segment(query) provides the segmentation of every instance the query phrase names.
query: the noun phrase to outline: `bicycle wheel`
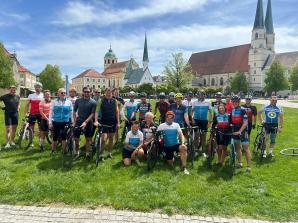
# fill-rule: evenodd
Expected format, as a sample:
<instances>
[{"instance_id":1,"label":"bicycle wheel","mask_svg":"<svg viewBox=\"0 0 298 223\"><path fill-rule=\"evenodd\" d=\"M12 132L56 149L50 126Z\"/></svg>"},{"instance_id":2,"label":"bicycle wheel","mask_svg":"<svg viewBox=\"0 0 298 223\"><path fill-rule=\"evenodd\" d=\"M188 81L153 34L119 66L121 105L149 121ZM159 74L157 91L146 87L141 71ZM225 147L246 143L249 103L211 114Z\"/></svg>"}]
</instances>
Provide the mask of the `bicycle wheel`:
<instances>
[{"instance_id":1,"label":"bicycle wheel","mask_svg":"<svg viewBox=\"0 0 298 223\"><path fill-rule=\"evenodd\" d=\"M231 143L230 159L230 164L232 168L232 172L233 176L235 174L236 166L236 151L235 146L233 140Z\"/></svg>"},{"instance_id":2,"label":"bicycle wheel","mask_svg":"<svg viewBox=\"0 0 298 223\"><path fill-rule=\"evenodd\" d=\"M207 159L208 167L211 167L212 166L212 162L214 157L214 148L215 142L213 133L210 137L210 141L208 147L208 155Z\"/></svg>"},{"instance_id":3,"label":"bicycle wheel","mask_svg":"<svg viewBox=\"0 0 298 223\"><path fill-rule=\"evenodd\" d=\"M32 145L33 139L33 132L31 128L27 127L27 128L24 129L24 128L21 130L20 135L18 142L19 142L19 146L21 149L25 149L26 150Z\"/></svg>"},{"instance_id":4,"label":"bicycle wheel","mask_svg":"<svg viewBox=\"0 0 298 223\"><path fill-rule=\"evenodd\" d=\"M96 151L96 168L99 164L100 160L101 144L101 135L98 133L96 136L94 144Z\"/></svg>"},{"instance_id":5,"label":"bicycle wheel","mask_svg":"<svg viewBox=\"0 0 298 223\"><path fill-rule=\"evenodd\" d=\"M52 131L50 130L48 130L46 136L47 141L51 146L52 142Z\"/></svg>"},{"instance_id":6,"label":"bicycle wheel","mask_svg":"<svg viewBox=\"0 0 298 223\"><path fill-rule=\"evenodd\" d=\"M150 145L149 149L147 151L147 170L149 171L153 169L156 164L158 155L158 149L156 143L152 142Z\"/></svg>"},{"instance_id":7,"label":"bicycle wheel","mask_svg":"<svg viewBox=\"0 0 298 223\"><path fill-rule=\"evenodd\" d=\"M263 134L260 138L260 139L259 143L258 148L260 151L260 161L262 161L264 157L263 157L266 150L265 136Z\"/></svg>"},{"instance_id":8,"label":"bicycle wheel","mask_svg":"<svg viewBox=\"0 0 298 223\"><path fill-rule=\"evenodd\" d=\"M254 141L254 152L257 153L258 153L259 148L257 147L259 147L259 143L261 135L262 134L258 133Z\"/></svg>"},{"instance_id":9,"label":"bicycle wheel","mask_svg":"<svg viewBox=\"0 0 298 223\"><path fill-rule=\"evenodd\" d=\"M188 139L189 137L188 144L188 157L190 161L192 166L193 166L194 162L195 150L194 151L193 140L193 133L192 130L190 135L189 133Z\"/></svg>"}]
</instances>

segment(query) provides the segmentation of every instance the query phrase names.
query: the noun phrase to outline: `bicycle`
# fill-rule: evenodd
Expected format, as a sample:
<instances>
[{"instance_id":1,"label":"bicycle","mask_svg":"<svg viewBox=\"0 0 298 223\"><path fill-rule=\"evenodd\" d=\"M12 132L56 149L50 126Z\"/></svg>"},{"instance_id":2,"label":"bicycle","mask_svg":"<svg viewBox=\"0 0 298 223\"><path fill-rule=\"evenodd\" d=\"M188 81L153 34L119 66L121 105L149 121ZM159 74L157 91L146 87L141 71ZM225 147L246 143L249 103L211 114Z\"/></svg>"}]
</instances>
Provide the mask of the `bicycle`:
<instances>
[{"instance_id":1,"label":"bicycle","mask_svg":"<svg viewBox=\"0 0 298 223\"><path fill-rule=\"evenodd\" d=\"M154 138L150 143L148 147L147 154L147 169L148 171L152 170L155 166L159 157L160 158L162 159L163 156L161 148L163 144L162 131L157 131L152 129L152 133L154 134Z\"/></svg>"},{"instance_id":2,"label":"bicycle","mask_svg":"<svg viewBox=\"0 0 298 223\"><path fill-rule=\"evenodd\" d=\"M29 124L29 117L25 117L23 120L23 124L22 127L18 133L19 138L18 139L18 143L17 143L22 150L23 147L26 151L33 143L33 134L34 134L32 129Z\"/></svg>"},{"instance_id":3,"label":"bicycle","mask_svg":"<svg viewBox=\"0 0 298 223\"><path fill-rule=\"evenodd\" d=\"M73 158L75 154L75 144L73 134L73 129L74 129L71 124L67 124L64 129L64 133L66 133L66 147L64 152L62 149L62 164L64 167L67 159L68 154L70 158L70 165L72 165ZM61 143L62 145L62 140L60 136L58 139L58 143Z\"/></svg>"},{"instance_id":4,"label":"bicycle","mask_svg":"<svg viewBox=\"0 0 298 223\"><path fill-rule=\"evenodd\" d=\"M266 150L266 141L265 130L264 125L258 125L257 128L257 132L258 132L254 141L254 151L257 155L259 151L260 153L260 161L264 160L263 159L264 154Z\"/></svg>"},{"instance_id":5,"label":"bicycle","mask_svg":"<svg viewBox=\"0 0 298 223\"><path fill-rule=\"evenodd\" d=\"M100 156L103 148L100 146L102 146L101 139L102 131L102 127L111 128L115 127L113 126L111 126L100 124L99 125L95 135L92 147L93 154L93 156L95 152L96 158L96 167L97 167L100 161Z\"/></svg>"},{"instance_id":6,"label":"bicycle","mask_svg":"<svg viewBox=\"0 0 298 223\"><path fill-rule=\"evenodd\" d=\"M132 121L126 121L125 120L124 125L121 138L121 142L123 142L125 139L126 134L130 131L130 127L128 125L132 126L131 125Z\"/></svg>"},{"instance_id":7,"label":"bicycle","mask_svg":"<svg viewBox=\"0 0 298 223\"><path fill-rule=\"evenodd\" d=\"M214 156L216 152L216 140L215 129L213 129L210 131L210 135L208 147L207 162L209 168L211 168L213 159L214 159Z\"/></svg>"},{"instance_id":8,"label":"bicycle","mask_svg":"<svg viewBox=\"0 0 298 223\"><path fill-rule=\"evenodd\" d=\"M194 137L195 137L194 130L198 129L198 127L196 126L194 127L190 127L182 128L182 130L186 130L187 138L187 147L188 159L190 160L192 167L194 163L195 154L194 141L195 140Z\"/></svg>"}]
</instances>

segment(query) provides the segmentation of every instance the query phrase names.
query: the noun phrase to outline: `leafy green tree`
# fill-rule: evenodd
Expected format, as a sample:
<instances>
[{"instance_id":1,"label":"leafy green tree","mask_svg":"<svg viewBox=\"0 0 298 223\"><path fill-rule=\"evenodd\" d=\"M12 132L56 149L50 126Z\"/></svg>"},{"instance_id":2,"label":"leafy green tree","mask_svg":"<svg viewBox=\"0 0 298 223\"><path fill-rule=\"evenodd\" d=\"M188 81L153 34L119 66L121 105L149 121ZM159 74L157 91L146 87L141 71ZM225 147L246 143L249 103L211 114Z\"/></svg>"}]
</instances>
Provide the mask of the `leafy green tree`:
<instances>
[{"instance_id":1,"label":"leafy green tree","mask_svg":"<svg viewBox=\"0 0 298 223\"><path fill-rule=\"evenodd\" d=\"M162 85L157 85L156 88L156 93L158 94L162 92L167 93L165 94L169 93L169 88L168 90L167 84L160 84Z\"/></svg>"},{"instance_id":2,"label":"leafy green tree","mask_svg":"<svg viewBox=\"0 0 298 223\"><path fill-rule=\"evenodd\" d=\"M16 84L14 77L13 70L13 61L7 56L6 51L3 44L0 41L0 88L6 88L13 84Z\"/></svg>"},{"instance_id":3,"label":"leafy green tree","mask_svg":"<svg viewBox=\"0 0 298 223\"><path fill-rule=\"evenodd\" d=\"M52 66L54 65L47 64L44 70L40 73L39 78L40 81L43 85L43 89L47 89L54 93L58 91L58 89L64 86L65 82L62 78L61 72L58 66L56 65Z\"/></svg>"},{"instance_id":4,"label":"leafy green tree","mask_svg":"<svg viewBox=\"0 0 298 223\"><path fill-rule=\"evenodd\" d=\"M291 71L290 80L292 87L292 91L294 91L298 90L298 60L297 60L294 66Z\"/></svg>"},{"instance_id":5,"label":"leafy green tree","mask_svg":"<svg viewBox=\"0 0 298 223\"><path fill-rule=\"evenodd\" d=\"M154 89L152 84L150 83L145 83L141 85L137 88L137 92L142 93L140 92L144 92L148 94L146 95L150 95L154 93Z\"/></svg>"},{"instance_id":6,"label":"leafy green tree","mask_svg":"<svg viewBox=\"0 0 298 223\"><path fill-rule=\"evenodd\" d=\"M167 83L169 88L174 89L175 89L175 92L180 91L183 89L188 87L188 86L191 82L193 78L193 75L191 66L188 62L184 60L183 55L182 53L175 53L177 54L172 54L172 60L166 65L164 70L163 73L166 77Z\"/></svg>"},{"instance_id":7,"label":"leafy green tree","mask_svg":"<svg viewBox=\"0 0 298 223\"><path fill-rule=\"evenodd\" d=\"M238 72L231 80L230 84L231 86L231 91L235 93L243 92L246 93L248 89L248 84L245 74L242 72Z\"/></svg>"},{"instance_id":8,"label":"leafy green tree","mask_svg":"<svg viewBox=\"0 0 298 223\"><path fill-rule=\"evenodd\" d=\"M135 89L129 86L124 86L123 89L120 90L120 93L127 93L131 91L135 91Z\"/></svg>"},{"instance_id":9,"label":"leafy green tree","mask_svg":"<svg viewBox=\"0 0 298 223\"><path fill-rule=\"evenodd\" d=\"M266 74L265 83L265 89L267 93L272 94L270 93L275 93L275 94L279 91L287 89L289 85L287 79L285 75L285 69L283 66L280 62L275 60L272 64L269 70Z\"/></svg>"}]
</instances>

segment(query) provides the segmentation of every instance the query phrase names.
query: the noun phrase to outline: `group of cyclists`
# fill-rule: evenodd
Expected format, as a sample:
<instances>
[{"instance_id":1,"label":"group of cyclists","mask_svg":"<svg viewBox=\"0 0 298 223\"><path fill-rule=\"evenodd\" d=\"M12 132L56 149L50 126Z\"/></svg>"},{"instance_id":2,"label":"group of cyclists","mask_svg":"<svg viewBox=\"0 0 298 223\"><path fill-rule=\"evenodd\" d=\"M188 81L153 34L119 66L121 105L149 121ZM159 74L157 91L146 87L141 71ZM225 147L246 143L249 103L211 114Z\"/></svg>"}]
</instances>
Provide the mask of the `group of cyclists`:
<instances>
[{"instance_id":1,"label":"group of cyclists","mask_svg":"<svg viewBox=\"0 0 298 223\"><path fill-rule=\"evenodd\" d=\"M87 161L92 158L92 139L97 127L102 126L100 160L104 161L103 150L107 143L108 157L112 158L112 151L116 144L123 141L122 156L124 165L129 166L133 160L139 165L142 157L146 157L148 146L154 139L156 132L162 132L163 138L163 151L168 164L173 165L175 158L174 153L179 154L183 172L189 174L187 167L187 149L186 140L189 136L186 130L194 127L194 149L201 152L205 157L207 150L206 141L208 129L211 128L211 134L215 133L216 137L218 160L217 165L223 165L227 154L227 148L232 138L236 149L239 166L242 167L242 150L245 154L247 163L246 171L251 173L251 155L249 147L250 133L256 127L257 117L264 126L266 133L266 140L270 140L268 150L262 155L266 157L268 152L272 157L274 148L277 131L281 131L283 124L283 109L277 105L277 96L271 96L270 104L265 106L258 112L256 107L252 105L252 96L248 95L245 98L245 104L241 105L239 95L225 96L225 102L223 94L219 92L215 94L215 101L211 103L206 98L206 94L204 90L199 91L197 96L190 92L185 95L171 92L167 97L165 93L160 93L154 108L148 100L146 93L141 93L139 103L136 99L136 93L132 91L128 94L130 100L126 101L120 97L119 90L107 88L102 96L99 89L93 91L88 87L84 87L82 97L77 97L76 90L72 88L67 97L65 88L59 88L56 99L51 99L51 92L47 90L42 91L42 84L37 82L35 86L35 93L29 95L25 108L25 114L28 118L30 126L34 130L34 124L38 123L40 132L39 143L40 150L43 152L46 134L51 130L52 136L51 154L56 155L58 138L62 140L62 152L66 152L66 144L67 136L64 130L67 125L73 126L73 135L75 143L75 154L74 159L78 159L81 155L80 148L80 136L84 133L86 140L85 148ZM14 139L18 121L20 105L20 97L16 95L16 87L11 85L9 94L1 96L0 99L5 105L6 142L5 149L15 145ZM120 140L119 133L122 118L124 122L124 127ZM159 121L155 118L158 111Z\"/></svg>"}]
</instances>

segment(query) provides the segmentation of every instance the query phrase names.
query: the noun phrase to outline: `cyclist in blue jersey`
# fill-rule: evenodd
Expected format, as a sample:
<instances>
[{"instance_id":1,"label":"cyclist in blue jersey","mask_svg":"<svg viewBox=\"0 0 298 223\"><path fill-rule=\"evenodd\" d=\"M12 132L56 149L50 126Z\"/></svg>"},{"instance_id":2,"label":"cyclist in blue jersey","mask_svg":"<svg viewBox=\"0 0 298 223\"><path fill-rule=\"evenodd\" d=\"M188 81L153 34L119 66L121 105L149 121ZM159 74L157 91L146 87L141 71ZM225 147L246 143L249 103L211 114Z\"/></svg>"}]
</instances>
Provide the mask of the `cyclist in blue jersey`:
<instances>
[{"instance_id":1,"label":"cyclist in blue jersey","mask_svg":"<svg viewBox=\"0 0 298 223\"><path fill-rule=\"evenodd\" d=\"M240 97L236 95L235 94L232 98L233 108L230 117L230 121L232 125L232 130L233 134L232 138L233 138L237 153L237 157L239 162L240 167L242 167L242 159L241 144L245 152L247 163L247 168L246 170L249 174L251 171L251 156L249 148L248 132L247 128L248 124L248 118L246 112L246 110L240 106Z\"/></svg>"},{"instance_id":2,"label":"cyclist in blue jersey","mask_svg":"<svg viewBox=\"0 0 298 223\"><path fill-rule=\"evenodd\" d=\"M125 120L125 124L124 129L127 127L129 132L130 128L131 130L132 121L133 123L136 119L136 112L138 103L135 100L135 93L136 92L132 91L130 93L129 91L129 96L130 100L126 102L125 103L123 107L122 106L121 114L124 120ZM124 140L125 136L125 131L123 131L122 137L122 141Z\"/></svg>"},{"instance_id":3,"label":"cyclist in blue jersey","mask_svg":"<svg viewBox=\"0 0 298 223\"><path fill-rule=\"evenodd\" d=\"M211 123L212 117L212 111L211 104L205 100L206 94L204 90L199 91L199 96L198 100L194 101L192 104L193 117L194 121L194 125L198 127L201 130L202 134L200 135L198 131L196 131L195 136L195 148L199 147L198 143L199 136L203 152L206 145L206 133L208 129L208 125L212 124Z\"/></svg>"},{"instance_id":4,"label":"cyclist in blue jersey","mask_svg":"<svg viewBox=\"0 0 298 223\"><path fill-rule=\"evenodd\" d=\"M266 133L266 150L263 155L265 159L267 155L269 137L270 135L270 146L269 153L272 157L274 156L273 152L275 145L277 132L281 132L281 131L283 127L283 109L279 106L277 106L277 96L271 96L270 104L266 106L265 106L258 112L258 116L260 121L264 125ZM265 115L265 119L263 118L262 113L266 114Z\"/></svg>"},{"instance_id":5,"label":"cyclist in blue jersey","mask_svg":"<svg viewBox=\"0 0 298 223\"><path fill-rule=\"evenodd\" d=\"M158 132L162 132L164 141L164 151L166 154L165 158L166 158L168 164L172 166L174 162L174 152L176 152L180 154L181 161L182 165L182 168L185 174L189 175L189 172L186 167L187 163L187 148L184 143L184 137L181 129L179 125L179 124L174 122L175 113L172 111L168 111L166 114L166 122L161 124L159 126L157 130Z\"/></svg>"},{"instance_id":6,"label":"cyclist in blue jersey","mask_svg":"<svg viewBox=\"0 0 298 223\"><path fill-rule=\"evenodd\" d=\"M182 129L183 128L187 126L186 125L189 127L191 127L188 116L187 109L182 103L183 96L181 93L177 93L175 96L175 100L176 102L170 105L170 110L174 112L175 116L174 118L174 122L178 123Z\"/></svg>"}]
</instances>

